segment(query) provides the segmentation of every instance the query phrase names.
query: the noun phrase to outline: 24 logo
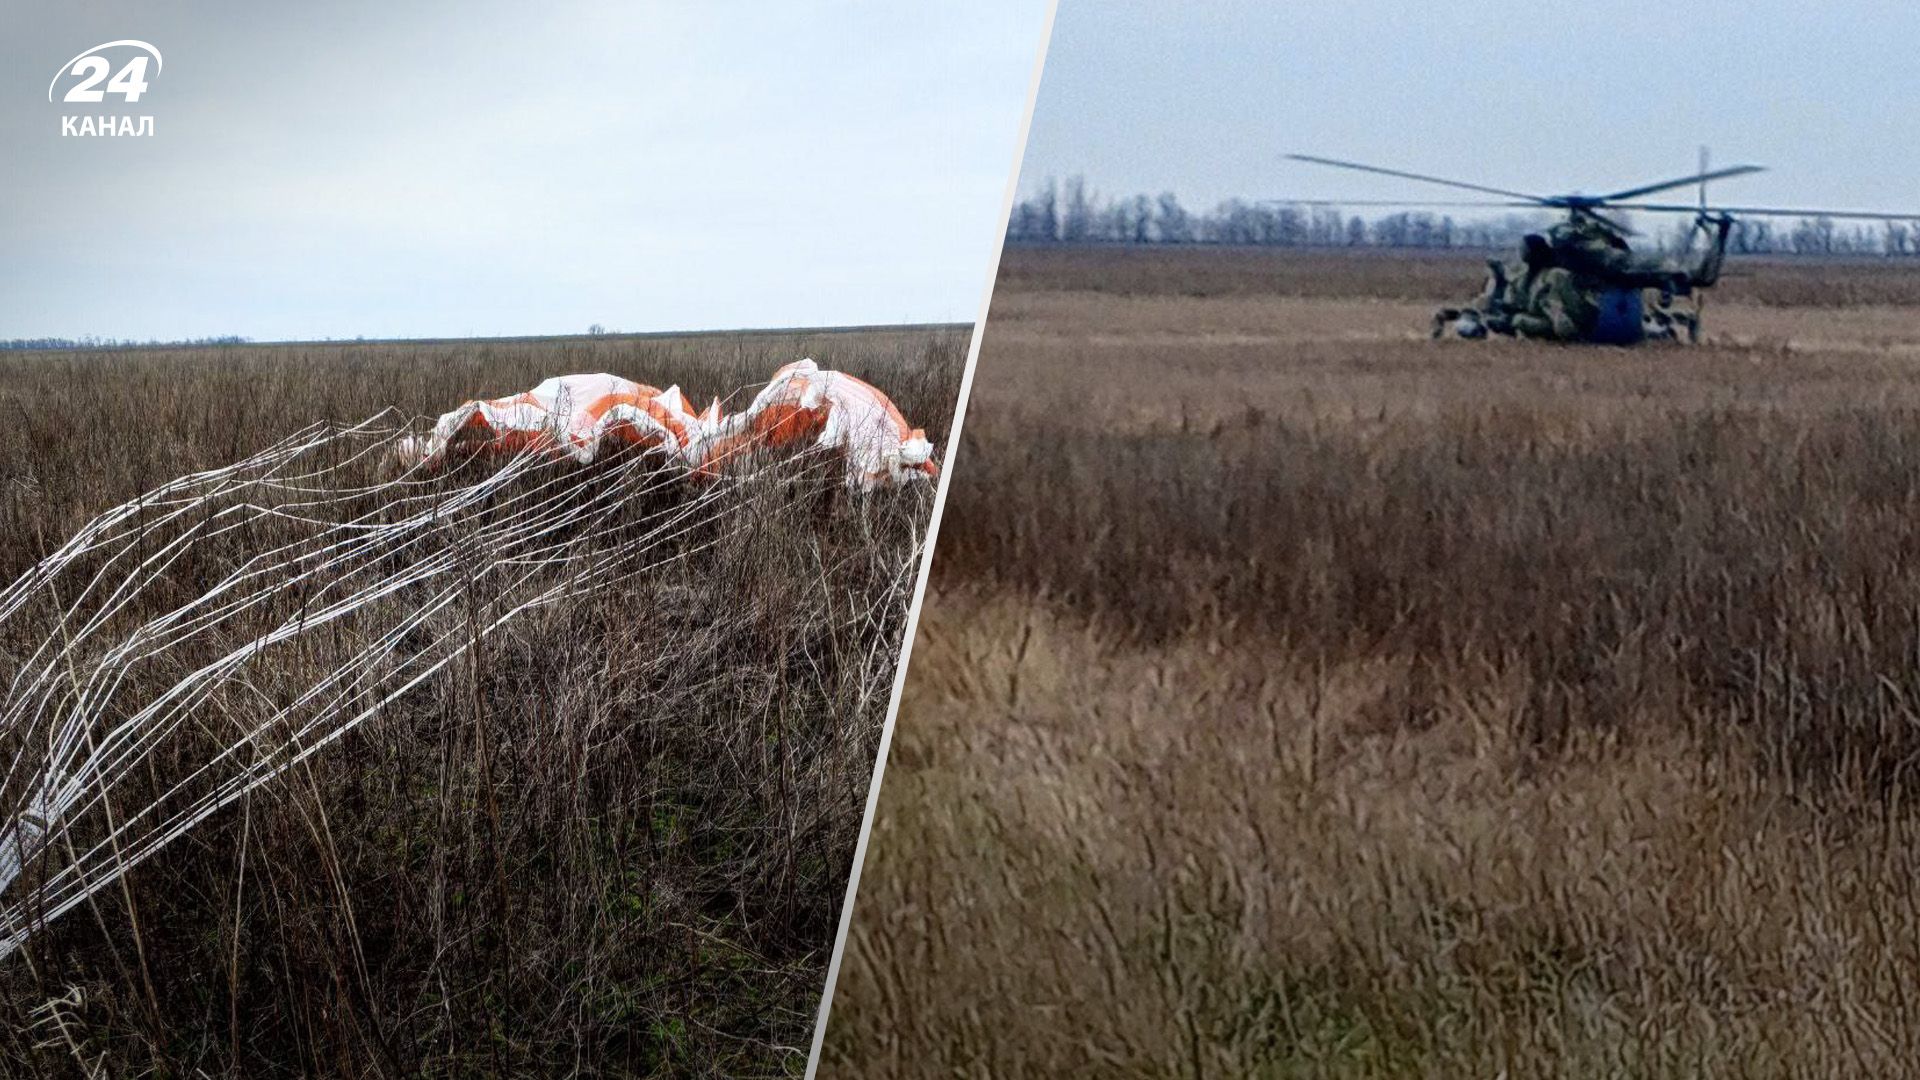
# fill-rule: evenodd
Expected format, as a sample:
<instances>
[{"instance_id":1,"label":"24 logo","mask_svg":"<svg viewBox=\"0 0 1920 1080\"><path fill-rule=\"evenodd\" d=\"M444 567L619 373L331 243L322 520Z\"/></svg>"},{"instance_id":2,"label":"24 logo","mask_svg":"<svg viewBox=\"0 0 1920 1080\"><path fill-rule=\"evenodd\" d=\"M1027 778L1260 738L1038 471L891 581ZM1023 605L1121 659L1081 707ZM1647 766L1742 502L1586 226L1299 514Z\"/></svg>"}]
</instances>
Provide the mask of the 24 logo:
<instances>
[{"instance_id":1,"label":"24 logo","mask_svg":"<svg viewBox=\"0 0 1920 1080\"><path fill-rule=\"evenodd\" d=\"M101 44L87 50L61 66L49 86L48 101L54 101L54 92L64 78L78 77L79 81L73 84L60 100L67 103L100 103L110 94L118 94L129 104L138 102L148 88L149 60L153 74L158 75L164 65L160 52L153 44L138 40L124 39ZM101 53L122 48L140 49L115 71L111 62Z\"/></svg>"}]
</instances>

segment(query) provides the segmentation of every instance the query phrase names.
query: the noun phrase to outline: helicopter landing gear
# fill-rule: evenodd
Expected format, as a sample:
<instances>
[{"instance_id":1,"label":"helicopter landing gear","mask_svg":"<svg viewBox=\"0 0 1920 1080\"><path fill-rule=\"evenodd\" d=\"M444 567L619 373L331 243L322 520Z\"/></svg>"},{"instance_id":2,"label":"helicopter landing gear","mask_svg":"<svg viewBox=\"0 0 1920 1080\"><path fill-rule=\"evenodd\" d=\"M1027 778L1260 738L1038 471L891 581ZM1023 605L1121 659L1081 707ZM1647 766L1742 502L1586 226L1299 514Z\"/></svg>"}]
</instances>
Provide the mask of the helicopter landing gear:
<instances>
[{"instance_id":1,"label":"helicopter landing gear","mask_svg":"<svg viewBox=\"0 0 1920 1080\"><path fill-rule=\"evenodd\" d=\"M1697 312L1683 309L1674 309L1664 304L1649 311L1644 338L1649 341L1679 341L1683 332L1687 344L1697 344L1700 338L1700 320Z\"/></svg>"},{"instance_id":2,"label":"helicopter landing gear","mask_svg":"<svg viewBox=\"0 0 1920 1080\"><path fill-rule=\"evenodd\" d=\"M1436 311L1433 317L1431 334L1432 340L1441 340L1451 328L1456 336L1466 340L1479 340L1487 338L1490 331L1508 333L1498 323L1499 316L1483 316L1481 312L1472 308L1444 308Z\"/></svg>"}]
</instances>

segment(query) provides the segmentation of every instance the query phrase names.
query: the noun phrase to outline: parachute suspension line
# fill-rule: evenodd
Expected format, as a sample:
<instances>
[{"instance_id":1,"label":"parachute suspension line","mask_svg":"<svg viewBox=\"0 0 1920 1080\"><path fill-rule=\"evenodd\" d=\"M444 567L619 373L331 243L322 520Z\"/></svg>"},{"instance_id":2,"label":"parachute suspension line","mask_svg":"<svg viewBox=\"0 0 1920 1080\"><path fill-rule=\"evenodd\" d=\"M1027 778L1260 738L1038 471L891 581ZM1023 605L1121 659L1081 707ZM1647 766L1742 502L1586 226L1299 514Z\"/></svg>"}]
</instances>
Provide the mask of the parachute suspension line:
<instances>
[{"instance_id":1,"label":"parachute suspension line","mask_svg":"<svg viewBox=\"0 0 1920 1080\"><path fill-rule=\"evenodd\" d=\"M768 492L836 464L823 449L755 457L756 436L744 440L752 466L688 486L685 468L641 452L590 469L529 449L476 476L434 475L417 461L390 478L369 478L421 424L390 410L353 425L314 424L234 464L183 476L101 514L0 592L0 635L30 641L0 700L0 799L9 813L0 826L0 958L217 812L302 762L403 698L525 613L599 593L684 563L750 532ZM160 757L195 763L167 782L151 770ZM879 606L858 615L879 625ZM478 603L480 619L461 618Z\"/></svg>"}]
</instances>

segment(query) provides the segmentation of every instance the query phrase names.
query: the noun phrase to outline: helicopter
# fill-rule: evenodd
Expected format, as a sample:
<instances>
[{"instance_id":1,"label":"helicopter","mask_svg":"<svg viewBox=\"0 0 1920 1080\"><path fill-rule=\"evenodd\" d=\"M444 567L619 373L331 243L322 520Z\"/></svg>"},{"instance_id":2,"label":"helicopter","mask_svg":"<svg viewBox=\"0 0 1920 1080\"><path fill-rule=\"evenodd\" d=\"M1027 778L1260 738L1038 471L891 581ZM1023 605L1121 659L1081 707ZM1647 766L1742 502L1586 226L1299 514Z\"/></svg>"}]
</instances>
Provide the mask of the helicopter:
<instances>
[{"instance_id":1,"label":"helicopter","mask_svg":"<svg viewBox=\"0 0 1920 1080\"><path fill-rule=\"evenodd\" d=\"M1742 164L1710 170L1704 146L1695 174L1598 195L1570 194L1543 196L1413 172L1305 154L1286 154L1290 160L1370 173L1475 192L1499 200L1478 202L1301 200L1292 205L1508 208L1564 210L1568 217L1544 233L1529 234L1523 242L1519 269L1490 258L1490 276L1480 295L1467 306L1440 308L1433 317L1433 338L1440 339L1451 329L1460 338L1476 340L1498 335L1614 345L1634 345L1649 341L1699 341L1704 292L1718 283L1736 223L1740 217L1784 217L1892 221L1915 221L1917 214L1709 205L1706 183L1765 171L1762 166ZM1695 216L1679 259L1647 257L1633 251L1630 242L1636 231L1611 213L1625 211ZM1647 197L1697 184L1696 204L1644 202ZM1541 295L1535 283L1551 291L1554 286L1573 303L1540 305L1527 301ZM1706 245L1697 260L1690 255L1698 240Z\"/></svg>"}]
</instances>

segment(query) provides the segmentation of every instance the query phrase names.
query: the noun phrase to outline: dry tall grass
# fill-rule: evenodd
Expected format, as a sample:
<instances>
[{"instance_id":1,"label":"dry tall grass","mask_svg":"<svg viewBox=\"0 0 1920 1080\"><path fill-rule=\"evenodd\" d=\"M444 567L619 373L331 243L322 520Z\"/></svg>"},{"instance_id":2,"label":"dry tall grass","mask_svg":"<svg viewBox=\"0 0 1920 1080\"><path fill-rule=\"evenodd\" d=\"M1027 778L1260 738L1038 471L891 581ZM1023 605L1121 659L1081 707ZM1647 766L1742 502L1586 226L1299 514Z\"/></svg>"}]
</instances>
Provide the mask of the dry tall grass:
<instances>
[{"instance_id":1,"label":"dry tall grass","mask_svg":"<svg viewBox=\"0 0 1920 1080\"><path fill-rule=\"evenodd\" d=\"M521 617L456 666L267 789L231 807L0 963L0 1075L782 1075L801 1071L872 766L929 495L920 491L850 499L827 472L809 482L742 488L728 524L688 538L689 556L629 586ZM938 440L945 436L967 340L960 329L583 341L299 346L21 355L0 360L0 575L11 579L93 514L186 471L226 463L318 418L358 419L388 405L431 414L473 395L513 392L557 372L610 370L705 396L761 383L776 366L805 353L882 385ZM333 639L251 675L247 692L267 701L323 671L343 645ZM174 569L210 581L247 553L226 544ZM33 642L0 637L0 686ZM157 791L181 762L161 759L150 784ZM160 664L143 678L178 677Z\"/></svg>"},{"instance_id":2,"label":"dry tall grass","mask_svg":"<svg viewBox=\"0 0 1920 1080\"><path fill-rule=\"evenodd\" d=\"M1853 264L1778 279L1764 266L1715 296L1707 348L1631 351L1423 341L1425 302L1406 299L1395 261L1221 253L1012 252L992 316L828 1039L829 1066L842 1075L1851 1076L1905 1074L1920 1060L1920 814L1913 809L1920 745L1920 274ZM1343 282L1335 297L1295 285ZM1102 293L1101 258L1121 284Z\"/></svg>"}]
</instances>

